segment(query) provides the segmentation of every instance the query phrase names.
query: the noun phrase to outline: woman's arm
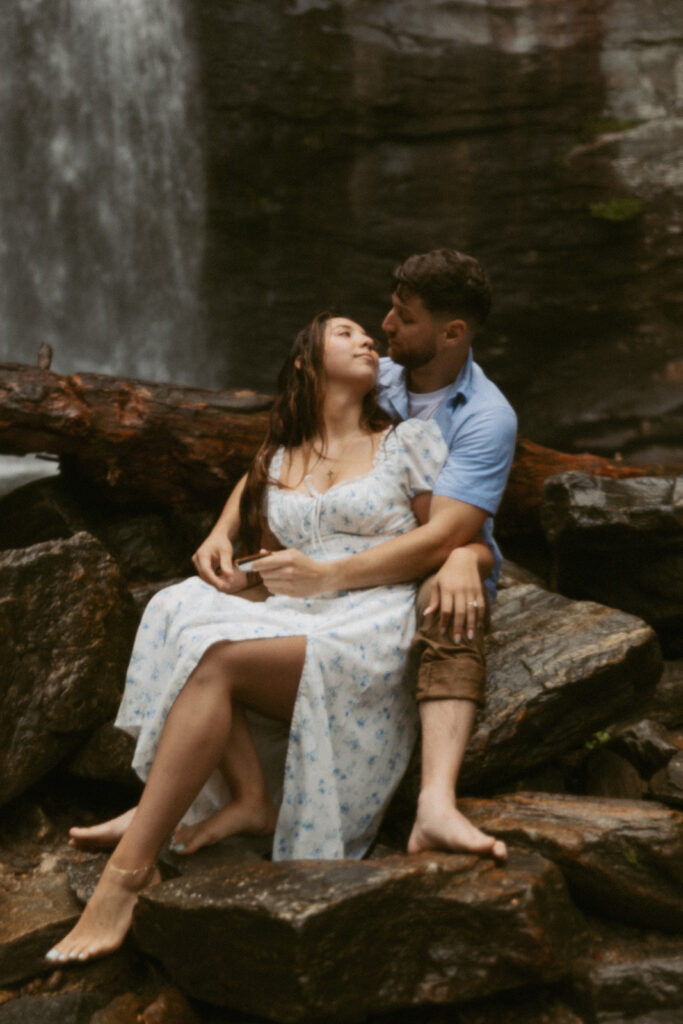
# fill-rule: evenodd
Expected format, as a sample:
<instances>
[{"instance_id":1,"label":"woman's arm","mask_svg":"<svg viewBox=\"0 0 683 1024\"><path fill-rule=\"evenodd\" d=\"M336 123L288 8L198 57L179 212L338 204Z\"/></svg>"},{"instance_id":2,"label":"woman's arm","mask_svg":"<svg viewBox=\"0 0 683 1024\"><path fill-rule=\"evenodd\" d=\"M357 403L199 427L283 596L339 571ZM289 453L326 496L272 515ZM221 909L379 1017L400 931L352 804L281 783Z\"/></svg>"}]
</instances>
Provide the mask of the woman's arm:
<instances>
[{"instance_id":1,"label":"woman's arm","mask_svg":"<svg viewBox=\"0 0 683 1024\"><path fill-rule=\"evenodd\" d=\"M245 588L247 584L247 575L233 566L233 543L238 534L240 522L239 508L241 496L246 482L246 474L240 480L231 493L216 523L209 534L191 558L200 578L224 593L234 593Z\"/></svg>"}]
</instances>

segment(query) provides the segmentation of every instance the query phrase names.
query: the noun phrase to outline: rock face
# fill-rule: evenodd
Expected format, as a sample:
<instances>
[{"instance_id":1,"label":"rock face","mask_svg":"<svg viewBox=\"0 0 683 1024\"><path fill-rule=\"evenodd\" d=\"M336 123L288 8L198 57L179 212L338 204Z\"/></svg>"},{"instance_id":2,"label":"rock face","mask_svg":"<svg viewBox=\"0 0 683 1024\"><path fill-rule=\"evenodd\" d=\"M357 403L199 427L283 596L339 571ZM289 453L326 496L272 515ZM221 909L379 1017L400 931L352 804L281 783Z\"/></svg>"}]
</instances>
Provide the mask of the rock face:
<instances>
[{"instance_id":1,"label":"rock face","mask_svg":"<svg viewBox=\"0 0 683 1024\"><path fill-rule=\"evenodd\" d=\"M682 126L677 71L681 48L676 3L660 3L542 0L387 3L302 0L284 6L272 0L237 5L227 0L194 0L206 119L208 208L205 278L210 334L228 381L268 390L287 341L315 310L336 303L376 331L386 310L388 274L399 258L447 243L477 253L491 272L496 298L490 329L477 343L478 355L521 412L522 431L542 443L602 452L649 453L681 450L680 343L675 311L682 280Z\"/></svg>"},{"instance_id":2,"label":"rock face","mask_svg":"<svg viewBox=\"0 0 683 1024\"><path fill-rule=\"evenodd\" d=\"M531 848L555 862L563 872L572 892L582 905L592 912L640 926L683 932L683 814L650 802L552 795L537 793L518 793L489 800L461 800L461 808L477 825L513 844Z\"/></svg>"},{"instance_id":3,"label":"rock face","mask_svg":"<svg viewBox=\"0 0 683 1024\"><path fill-rule=\"evenodd\" d=\"M654 632L639 619L600 605L571 601L530 584L507 588L500 593L493 611L491 634L487 642L488 685L486 710L471 739L461 777L463 786L477 789L507 783L564 750L580 745L594 731L644 702L662 670L659 649Z\"/></svg>"},{"instance_id":4,"label":"rock face","mask_svg":"<svg viewBox=\"0 0 683 1024\"><path fill-rule=\"evenodd\" d=\"M544 531L553 550L557 588L575 598L589 597L640 616L657 628L666 654L671 658L683 656L683 477L669 479L650 477L617 481L569 471L552 478L544 485L541 514Z\"/></svg>"},{"instance_id":5,"label":"rock face","mask_svg":"<svg viewBox=\"0 0 683 1024\"><path fill-rule=\"evenodd\" d=\"M19 551L4 552L0 556L0 644L4 667L0 706L0 802L5 802L39 779L82 741L90 730L111 718L119 702L134 628L133 609L116 565L93 538L82 532L67 540L50 541Z\"/></svg>"},{"instance_id":6,"label":"rock face","mask_svg":"<svg viewBox=\"0 0 683 1024\"><path fill-rule=\"evenodd\" d=\"M141 897L135 912L135 936L144 951L158 959L185 992L213 1003L231 1006L278 1021L355 1019L375 1010L426 1003L462 1002L482 994L561 977L581 937L581 920L566 897L558 870L533 853L514 853L505 869L476 858L433 854L414 857L391 857L370 862L297 862L226 867L201 878L175 880L155 887Z\"/></svg>"}]
</instances>

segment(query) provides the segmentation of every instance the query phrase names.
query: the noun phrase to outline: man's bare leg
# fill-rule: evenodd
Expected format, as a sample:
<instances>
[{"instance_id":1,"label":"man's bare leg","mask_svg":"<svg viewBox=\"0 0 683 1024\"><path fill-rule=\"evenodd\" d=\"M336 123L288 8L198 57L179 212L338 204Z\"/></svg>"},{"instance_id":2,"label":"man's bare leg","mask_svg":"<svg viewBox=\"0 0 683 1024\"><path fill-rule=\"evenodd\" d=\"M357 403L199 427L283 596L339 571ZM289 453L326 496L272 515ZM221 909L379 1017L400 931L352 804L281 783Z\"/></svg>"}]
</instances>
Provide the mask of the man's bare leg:
<instances>
[{"instance_id":1,"label":"man's bare leg","mask_svg":"<svg viewBox=\"0 0 683 1024\"><path fill-rule=\"evenodd\" d=\"M51 962L86 960L113 951L121 945L129 928L139 892L158 876L153 865L162 845L223 756L231 727L233 699L286 721L291 718L306 650L305 636L215 645L202 659L171 708L141 801L75 928L46 955ZM277 669L277 686L272 684Z\"/></svg>"},{"instance_id":2,"label":"man's bare leg","mask_svg":"<svg viewBox=\"0 0 683 1024\"><path fill-rule=\"evenodd\" d=\"M457 699L422 700L419 705L422 730L422 764L421 785L416 818L408 843L408 853L416 853L427 850L442 849L458 852L485 853L503 861L508 854L503 842L485 834L471 824L456 807L456 784L474 720L476 707L473 701Z\"/></svg>"},{"instance_id":3,"label":"man's bare leg","mask_svg":"<svg viewBox=\"0 0 683 1024\"><path fill-rule=\"evenodd\" d=\"M244 710L239 703L234 703L230 736L221 764L221 768L231 793L231 801L206 819L194 825L180 826L174 831L171 849L175 852L185 855L232 835L268 836L273 834L277 820L277 812L268 792L261 766Z\"/></svg>"}]
</instances>

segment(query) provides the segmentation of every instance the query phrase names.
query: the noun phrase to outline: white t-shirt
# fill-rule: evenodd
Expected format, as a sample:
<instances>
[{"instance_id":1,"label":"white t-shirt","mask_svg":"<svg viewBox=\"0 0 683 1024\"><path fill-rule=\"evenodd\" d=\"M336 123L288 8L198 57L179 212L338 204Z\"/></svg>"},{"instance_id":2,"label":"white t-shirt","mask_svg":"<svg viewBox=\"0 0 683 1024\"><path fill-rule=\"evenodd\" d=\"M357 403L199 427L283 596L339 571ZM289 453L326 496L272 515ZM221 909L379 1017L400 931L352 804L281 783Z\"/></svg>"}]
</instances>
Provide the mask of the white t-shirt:
<instances>
[{"instance_id":1,"label":"white t-shirt","mask_svg":"<svg viewBox=\"0 0 683 1024\"><path fill-rule=\"evenodd\" d=\"M424 420L429 420L434 414L450 389L450 384L436 391L425 393L417 393L407 390L410 416Z\"/></svg>"}]
</instances>

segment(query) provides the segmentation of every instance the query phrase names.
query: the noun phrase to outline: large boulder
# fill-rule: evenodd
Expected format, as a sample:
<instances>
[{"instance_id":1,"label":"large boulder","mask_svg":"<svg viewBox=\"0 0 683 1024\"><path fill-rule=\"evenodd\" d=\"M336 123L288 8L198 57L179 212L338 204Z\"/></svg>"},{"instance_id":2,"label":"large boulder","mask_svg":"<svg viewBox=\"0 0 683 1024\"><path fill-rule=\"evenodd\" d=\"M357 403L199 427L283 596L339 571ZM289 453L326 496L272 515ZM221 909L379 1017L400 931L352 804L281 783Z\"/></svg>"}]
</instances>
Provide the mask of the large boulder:
<instances>
[{"instance_id":1,"label":"large boulder","mask_svg":"<svg viewBox=\"0 0 683 1024\"><path fill-rule=\"evenodd\" d=\"M529 793L518 793L485 800L460 800L461 810L478 826L511 843L532 849L555 862L562 870L573 894L581 904L592 911L639 926L683 932L683 814L652 802Z\"/></svg>"},{"instance_id":2,"label":"large boulder","mask_svg":"<svg viewBox=\"0 0 683 1024\"><path fill-rule=\"evenodd\" d=\"M487 647L487 697L485 710L472 735L461 774L462 786L478 790L508 783L560 753L582 744L594 731L643 704L661 673L661 657L654 631L638 618L595 603L573 601L528 583L502 590L495 604Z\"/></svg>"},{"instance_id":3,"label":"large boulder","mask_svg":"<svg viewBox=\"0 0 683 1024\"><path fill-rule=\"evenodd\" d=\"M676 1024L683 1019L683 951L680 938L608 928L598 925L591 928L592 953L575 971L572 1003L588 1024Z\"/></svg>"},{"instance_id":4,"label":"large boulder","mask_svg":"<svg viewBox=\"0 0 683 1024\"><path fill-rule=\"evenodd\" d=\"M33 784L77 747L89 732L112 717L120 699L135 626L135 612L116 565L96 540L82 532L69 539L43 542L27 549L0 553L0 649L4 663L0 691L0 803L4 803Z\"/></svg>"},{"instance_id":5,"label":"large boulder","mask_svg":"<svg viewBox=\"0 0 683 1024\"><path fill-rule=\"evenodd\" d=\"M618 480L572 471L553 476L544 486L540 518L554 557L555 585L564 593L575 598L590 598L636 614L653 625L659 633L665 653L671 658L683 656L683 477L666 478L652 477Z\"/></svg>"},{"instance_id":6,"label":"large boulder","mask_svg":"<svg viewBox=\"0 0 683 1024\"><path fill-rule=\"evenodd\" d=\"M383 858L368 862L309 862L228 864L205 875L167 881L144 892L135 910L134 933L140 948L160 961L171 978L189 995L280 1021L359 1019L372 1012L428 1003L458 1003L495 992L563 977L581 941L582 920L568 898L560 872L536 854L514 851L507 865L500 868L487 859L443 854Z\"/></svg>"}]
</instances>

